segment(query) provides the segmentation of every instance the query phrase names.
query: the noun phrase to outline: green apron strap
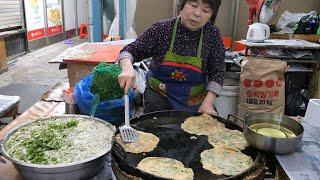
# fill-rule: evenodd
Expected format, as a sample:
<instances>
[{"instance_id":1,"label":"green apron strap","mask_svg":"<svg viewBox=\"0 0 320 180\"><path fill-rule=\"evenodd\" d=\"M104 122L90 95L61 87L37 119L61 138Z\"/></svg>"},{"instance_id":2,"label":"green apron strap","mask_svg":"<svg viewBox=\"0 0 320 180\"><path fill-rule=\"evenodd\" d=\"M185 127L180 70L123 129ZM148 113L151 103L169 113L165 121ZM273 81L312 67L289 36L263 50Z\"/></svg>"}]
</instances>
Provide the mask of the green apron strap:
<instances>
[{"instance_id":1,"label":"green apron strap","mask_svg":"<svg viewBox=\"0 0 320 180\"><path fill-rule=\"evenodd\" d=\"M198 47L197 52L197 57L200 58L201 58L202 47L203 37L203 29L202 27L201 34L201 35Z\"/></svg>"},{"instance_id":2,"label":"green apron strap","mask_svg":"<svg viewBox=\"0 0 320 180\"><path fill-rule=\"evenodd\" d=\"M173 52L174 43L176 38L176 34L179 21L180 21L180 17L177 17L177 19L175 23L172 35L170 47L169 52Z\"/></svg>"},{"instance_id":3,"label":"green apron strap","mask_svg":"<svg viewBox=\"0 0 320 180\"><path fill-rule=\"evenodd\" d=\"M180 21L180 17L181 16L177 17L177 19L175 23L173 31L170 45L169 52L173 52L173 49L176 37L177 28ZM203 36L203 29L202 27L200 40L199 42L197 52L197 57L201 57L202 48Z\"/></svg>"}]
</instances>

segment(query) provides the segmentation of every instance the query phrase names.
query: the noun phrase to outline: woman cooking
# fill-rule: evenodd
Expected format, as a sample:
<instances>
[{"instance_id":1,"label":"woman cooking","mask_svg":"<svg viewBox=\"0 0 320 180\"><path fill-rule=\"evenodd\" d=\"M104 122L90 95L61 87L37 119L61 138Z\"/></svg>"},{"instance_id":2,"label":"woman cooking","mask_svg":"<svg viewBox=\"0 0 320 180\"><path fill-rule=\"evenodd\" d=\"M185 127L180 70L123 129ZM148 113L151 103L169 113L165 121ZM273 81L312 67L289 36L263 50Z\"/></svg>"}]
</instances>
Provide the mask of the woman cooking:
<instances>
[{"instance_id":1,"label":"woman cooking","mask_svg":"<svg viewBox=\"0 0 320 180\"><path fill-rule=\"evenodd\" d=\"M150 70L147 75L147 86L144 95L144 103L145 113L156 111L173 109L175 110L192 111L216 115L217 113L213 105L216 98L221 92L225 71L224 53L225 53L221 35L218 29L214 24L221 0L180 0L180 15L176 18L169 19L157 22L150 27L139 37L132 43L123 48L119 56L119 61L122 71L118 78L119 83L126 93L133 84L135 77L135 73L132 63L151 57Z\"/></svg>"}]
</instances>

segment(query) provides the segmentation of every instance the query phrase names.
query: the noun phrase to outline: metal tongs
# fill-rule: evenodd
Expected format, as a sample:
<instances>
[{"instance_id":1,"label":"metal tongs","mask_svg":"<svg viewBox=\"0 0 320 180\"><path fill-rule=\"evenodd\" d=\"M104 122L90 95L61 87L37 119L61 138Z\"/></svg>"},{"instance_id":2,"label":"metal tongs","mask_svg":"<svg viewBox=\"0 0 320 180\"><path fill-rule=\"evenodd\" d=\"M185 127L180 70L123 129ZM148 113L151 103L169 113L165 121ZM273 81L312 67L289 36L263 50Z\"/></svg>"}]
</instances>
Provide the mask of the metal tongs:
<instances>
[{"instance_id":1,"label":"metal tongs","mask_svg":"<svg viewBox=\"0 0 320 180\"><path fill-rule=\"evenodd\" d=\"M130 125L129 114L129 99L127 94L124 95L125 105L125 124L123 126L119 127L120 133L123 141L126 142L137 142L139 139L139 135L137 131L138 130L133 129Z\"/></svg>"}]
</instances>

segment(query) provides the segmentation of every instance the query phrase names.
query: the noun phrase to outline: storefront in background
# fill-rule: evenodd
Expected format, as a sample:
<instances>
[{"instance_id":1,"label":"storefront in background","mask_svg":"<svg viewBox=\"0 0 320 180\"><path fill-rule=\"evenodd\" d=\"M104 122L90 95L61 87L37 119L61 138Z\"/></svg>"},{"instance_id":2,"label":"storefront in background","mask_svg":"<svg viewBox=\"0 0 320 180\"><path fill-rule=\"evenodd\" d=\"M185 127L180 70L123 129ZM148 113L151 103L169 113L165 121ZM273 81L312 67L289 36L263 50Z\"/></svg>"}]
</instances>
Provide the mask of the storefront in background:
<instances>
[{"instance_id":1,"label":"storefront in background","mask_svg":"<svg viewBox=\"0 0 320 180\"><path fill-rule=\"evenodd\" d=\"M87 19L85 14L86 2L88 0L24 0L24 5L26 17L26 24L28 44L29 49L35 49L40 47L58 42L63 40L69 38L76 36L81 23L86 23Z\"/></svg>"}]
</instances>

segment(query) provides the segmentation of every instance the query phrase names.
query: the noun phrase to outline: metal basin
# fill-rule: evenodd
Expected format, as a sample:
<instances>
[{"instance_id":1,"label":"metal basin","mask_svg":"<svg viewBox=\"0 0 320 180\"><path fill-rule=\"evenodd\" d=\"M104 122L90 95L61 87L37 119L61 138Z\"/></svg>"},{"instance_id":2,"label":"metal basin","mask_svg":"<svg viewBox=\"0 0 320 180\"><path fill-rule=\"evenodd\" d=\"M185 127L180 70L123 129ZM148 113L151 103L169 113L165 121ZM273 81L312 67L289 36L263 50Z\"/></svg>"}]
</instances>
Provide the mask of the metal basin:
<instances>
[{"instance_id":1,"label":"metal basin","mask_svg":"<svg viewBox=\"0 0 320 180\"><path fill-rule=\"evenodd\" d=\"M103 153L99 154L94 157L82 161L78 161L73 163L60 164L54 165L42 165L23 162L12 158L7 153L4 146L9 137L16 131L21 128L34 122L30 122L22 125L8 133L1 144L1 152L4 157L11 161L24 178L30 180L37 180L41 179L52 180L60 180L87 179L93 176L99 172L104 165L106 156L112 148L110 144L110 149L106 149ZM42 119L47 120L58 118L81 118L89 120L91 117L80 115L62 115L64 116L59 116ZM97 118L95 118L92 120L101 122L107 125L112 130L114 135L116 129L114 126L107 122Z\"/></svg>"},{"instance_id":2,"label":"metal basin","mask_svg":"<svg viewBox=\"0 0 320 180\"><path fill-rule=\"evenodd\" d=\"M271 152L277 154L288 154L293 152L301 145L304 129L302 125L297 121L287 116L283 115L282 117L276 114L272 113L255 113L245 117L245 120L240 120L244 123L243 131L245 138L250 145L256 148L267 152ZM260 124L261 123L266 123L271 124L278 125L287 129L291 131L296 135L295 137L279 138L272 137L263 135L258 133L249 127L256 124Z\"/></svg>"}]
</instances>

